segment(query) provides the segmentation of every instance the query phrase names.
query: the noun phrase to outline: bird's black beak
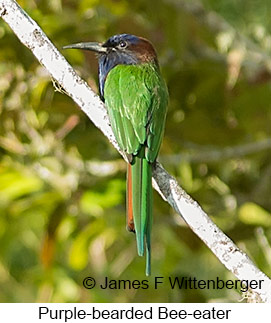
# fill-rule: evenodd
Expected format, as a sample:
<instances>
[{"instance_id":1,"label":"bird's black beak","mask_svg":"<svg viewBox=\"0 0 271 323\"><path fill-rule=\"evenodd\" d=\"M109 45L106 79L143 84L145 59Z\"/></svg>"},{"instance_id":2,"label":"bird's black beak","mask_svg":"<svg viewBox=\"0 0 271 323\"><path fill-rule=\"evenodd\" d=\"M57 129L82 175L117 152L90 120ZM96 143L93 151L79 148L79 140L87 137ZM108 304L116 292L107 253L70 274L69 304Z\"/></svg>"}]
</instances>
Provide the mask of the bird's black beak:
<instances>
[{"instance_id":1,"label":"bird's black beak","mask_svg":"<svg viewBox=\"0 0 271 323\"><path fill-rule=\"evenodd\" d=\"M104 47L102 43L94 42L86 42L82 43L78 43L69 45L63 47L63 49L80 49L94 51L94 52L102 54L102 53L106 53L107 49L108 48Z\"/></svg>"}]
</instances>

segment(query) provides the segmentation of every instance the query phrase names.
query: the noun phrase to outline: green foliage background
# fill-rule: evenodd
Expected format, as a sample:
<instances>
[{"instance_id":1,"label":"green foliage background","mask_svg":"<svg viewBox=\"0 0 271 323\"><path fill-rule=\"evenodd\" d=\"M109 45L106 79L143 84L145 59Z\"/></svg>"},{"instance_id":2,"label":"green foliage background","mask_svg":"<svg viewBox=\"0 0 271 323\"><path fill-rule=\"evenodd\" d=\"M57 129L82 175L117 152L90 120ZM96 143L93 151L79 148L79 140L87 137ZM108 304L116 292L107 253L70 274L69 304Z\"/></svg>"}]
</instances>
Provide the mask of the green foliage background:
<instances>
[{"instance_id":1,"label":"green foliage background","mask_svg":"<svg viewBox=\"0 0 271 323\"><path fill-rule=\"evenodd\" d=\"M197 1L160 0L152 1L132 0L20 0L20 4L31 17L36 20L58 48L78 41L103 41L113 34L126 32L146 37L154 43L158 53L163 73L169 87L170 103L165 136L159 159L192 197L197 200L218 226L244 250L267 275L271 275L271 214L271 158L270 154L271 142L271 61L269 55L271 48L270 0L207 0ZM146 279L144 272L145 260L137 256L134 236L125 230L125 164L107 140L70 99L54 86L50 77L28 49L23 46L5 23L0 20L0 302L189 302L240 301L243 297L237 290L172 290L165 284L155 291L152 282L149 289L103 290L96 288L90 291L83 288L82 281L85 276L93 276L99 284L107 276L113 279ZM182 276L200 279L235 279L210 251L160 197L154 192L153 259L153 276ZM69 61L97 92L97 62L93 53L74 51L62 51ZM46 244L50 249L44 252Z\"/></svg>"}]
</instances>

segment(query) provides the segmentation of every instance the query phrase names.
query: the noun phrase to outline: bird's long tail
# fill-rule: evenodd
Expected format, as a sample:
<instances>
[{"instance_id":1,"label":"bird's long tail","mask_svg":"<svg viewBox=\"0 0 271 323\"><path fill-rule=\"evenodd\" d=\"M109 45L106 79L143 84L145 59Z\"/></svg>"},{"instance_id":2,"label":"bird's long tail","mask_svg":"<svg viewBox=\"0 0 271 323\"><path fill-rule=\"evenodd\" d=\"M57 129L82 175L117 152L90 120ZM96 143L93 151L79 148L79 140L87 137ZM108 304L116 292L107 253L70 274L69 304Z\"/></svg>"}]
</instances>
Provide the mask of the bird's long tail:
<instances>
[{"instance_id":1,"label":"bird's long tail","mask_svg":"<svg viewBox=\"0 0 271 323\"><path fill-rule=\"evenodd\" d=\"M150 275L151 271L151 238L152 216L152 185L151 181L152 177L152 165L143 157L137 156L132 165L128 165L127 176L127 220L128 230L136 232L137 247L139 256L143 256L146 246L146 275Z\"/></svg>"}]
</instances>

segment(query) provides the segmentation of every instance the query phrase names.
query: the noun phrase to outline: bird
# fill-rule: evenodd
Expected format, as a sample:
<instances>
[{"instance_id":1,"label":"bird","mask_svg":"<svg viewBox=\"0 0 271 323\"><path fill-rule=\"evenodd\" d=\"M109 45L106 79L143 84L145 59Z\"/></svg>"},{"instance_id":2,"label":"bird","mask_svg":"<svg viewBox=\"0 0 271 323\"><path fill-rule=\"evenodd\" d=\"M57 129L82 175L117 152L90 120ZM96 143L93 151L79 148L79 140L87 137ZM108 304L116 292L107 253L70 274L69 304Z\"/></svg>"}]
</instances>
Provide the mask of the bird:
<instances>
[{"instance_id":1,"label":"bird","mask_svg":"<svg viewBox=\"0 0 271 323\"><path fill-rule=\"evenodd\" d=\"M103 43L95 42L83 42L64 46L63 49L81 49L95 52L98 59L98 72L100 96L106 107L114 135L119 146L127 158L126 203L127 207L127 230L136 233L137 250L140 257L146 255L146 267L145 272L147 276L151 276L151 234L153 218L152 173L163 138L169 97L166 83L161 73L156 52L152 43L145 38L129 34L118 34L111 37Z\"/></svg>"}]
</instances>

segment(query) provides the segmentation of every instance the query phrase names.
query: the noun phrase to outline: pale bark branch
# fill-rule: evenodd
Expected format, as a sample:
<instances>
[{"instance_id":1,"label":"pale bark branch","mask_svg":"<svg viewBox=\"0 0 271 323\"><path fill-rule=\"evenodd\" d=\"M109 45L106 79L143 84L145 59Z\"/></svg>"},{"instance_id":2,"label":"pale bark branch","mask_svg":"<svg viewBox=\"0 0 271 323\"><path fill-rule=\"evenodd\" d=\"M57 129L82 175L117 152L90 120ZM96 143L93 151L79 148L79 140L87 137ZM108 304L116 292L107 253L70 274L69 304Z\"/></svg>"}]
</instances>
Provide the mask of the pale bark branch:
<instances>
[{"instance_id":1,"label":"pale bark branch","mask_svg":"<svg viewBox=\"0 0 271 323\"><path fill-rule=\"evenodd\" d=\"M29 17L15 1L11 0L0 0L0 15L6 21L22 43L30 49L39 61L59 84L63 87L68 94L81 108L95 125L107 136L110 141L122 155L112 132L104 105L100 99L78 75L54 46L37 24ZM224 265L240 280L263 280L262 288L257 288L251 291L251 295L254 301L265 302L271 302L271 281L264 273L260 271L244 252L243 252L216 226L196 202L180 187L175 179L167 173L158 162L153 173L153 183L155 188L161 195L183 218L189 226L204 242Z\"/></svg>"}]
</instances>

